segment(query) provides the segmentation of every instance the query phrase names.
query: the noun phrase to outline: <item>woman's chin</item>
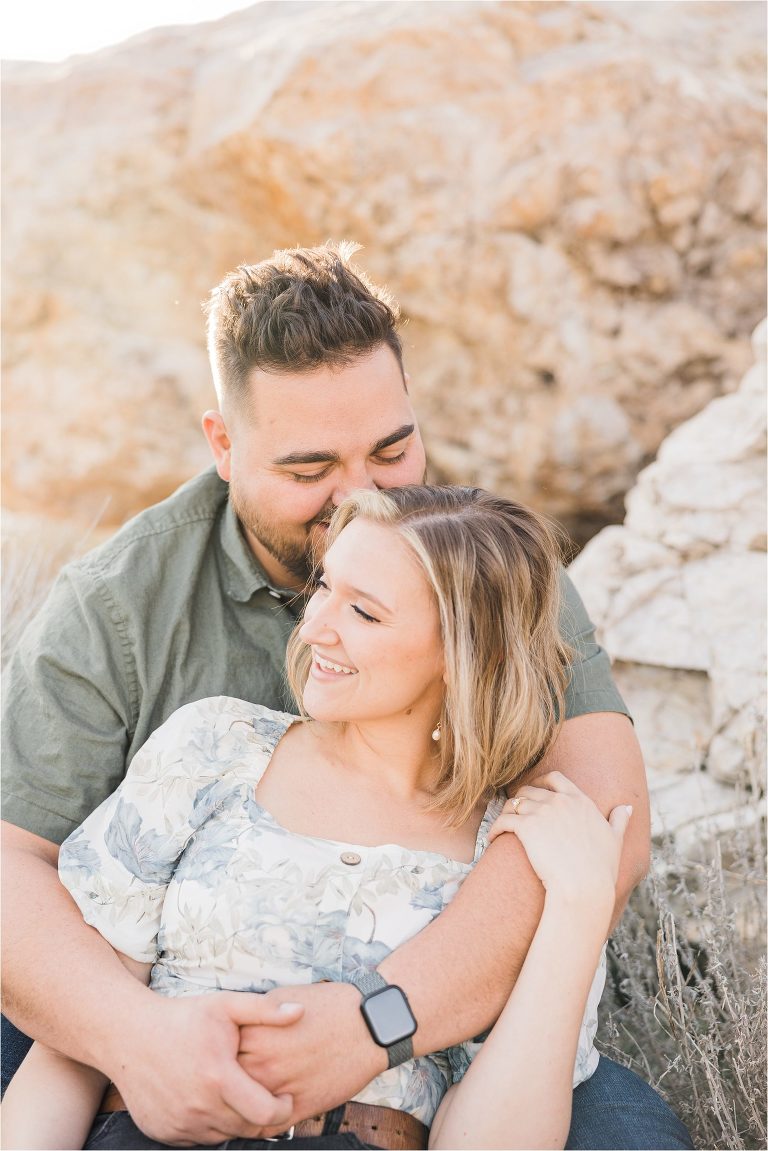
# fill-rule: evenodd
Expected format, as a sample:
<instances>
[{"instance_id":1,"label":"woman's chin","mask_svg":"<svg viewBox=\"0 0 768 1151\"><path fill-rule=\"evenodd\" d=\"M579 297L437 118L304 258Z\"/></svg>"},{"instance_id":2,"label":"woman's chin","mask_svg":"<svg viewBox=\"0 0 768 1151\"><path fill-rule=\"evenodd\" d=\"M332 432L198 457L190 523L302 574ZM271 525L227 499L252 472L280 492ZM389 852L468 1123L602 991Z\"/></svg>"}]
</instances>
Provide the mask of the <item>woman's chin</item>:
<instances>
[{"instance_id":1,"label":"woman's chin","mask_svg":"<svg viewBox=\"0 0 768 1151\"><path fill-rule=\"evenodd\" d=\"M313 720L320 722L342 722L347 716L343 714L344 710L338 703L335 704L327 698L323 698L325 693L305 689L302 700L304 709Z\"/></svg>"}]
</instances>

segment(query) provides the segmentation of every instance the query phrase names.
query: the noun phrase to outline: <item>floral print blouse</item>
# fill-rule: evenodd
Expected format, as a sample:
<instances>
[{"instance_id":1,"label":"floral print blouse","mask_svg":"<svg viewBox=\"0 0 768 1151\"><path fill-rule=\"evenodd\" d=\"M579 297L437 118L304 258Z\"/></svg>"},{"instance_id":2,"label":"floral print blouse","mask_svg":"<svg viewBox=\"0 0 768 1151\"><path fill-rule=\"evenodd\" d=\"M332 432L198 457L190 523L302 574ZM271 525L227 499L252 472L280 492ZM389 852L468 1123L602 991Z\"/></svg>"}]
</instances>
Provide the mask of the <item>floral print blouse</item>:
<instances>
[{"instance_id":1,"label":"floral print blouse","mask_svg":"<svg viewBox=\"0 0 768 1151\"><path fill-rule=\"evenodd\" d=\"M503 796L491 800L478 831L474 863L463 863L429 851L417 851L393 844L372 847L295 834L282 827L258 802L256 789L279 739L297 718L226 696L191 703L176 711L135 756L120 787L61 845L59 873L85 917L115 948L138 961L153 963L150 987L165 995L202 994L222 989L263 993L275 987L326 980L347 981L357 972L371 971L394 949L426 926L450 901L487 846L487 832L503 806ZM475 1040L404 1064L378 1076L355 1097L358 1101L405 1110L429 1126L445 1090L463 1075L480 1044ZM592 987L579 1042L573 1085L591 1076L599 1060L593 1044L604 974L603 962Z\"/></svg>"}]
</instances>

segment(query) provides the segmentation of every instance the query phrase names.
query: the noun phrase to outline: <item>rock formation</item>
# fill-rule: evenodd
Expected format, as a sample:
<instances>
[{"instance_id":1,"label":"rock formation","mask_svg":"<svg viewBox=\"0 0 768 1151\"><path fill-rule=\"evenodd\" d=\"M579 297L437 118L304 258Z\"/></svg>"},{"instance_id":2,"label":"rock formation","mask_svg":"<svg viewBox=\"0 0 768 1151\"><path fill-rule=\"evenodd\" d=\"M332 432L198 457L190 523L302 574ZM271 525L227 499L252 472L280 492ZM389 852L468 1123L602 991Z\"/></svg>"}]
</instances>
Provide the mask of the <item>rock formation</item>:
<instances>
[{"instance_id":1,"label":"rock formation","mask_svg":"<svg viewBox=\"0 0 768 1151\"><path fill-rule=\"evenodd\" d=\"M108 528L161 496L208 461L198 416L212 401L199 302L231 266L265 257L277 246L351 237L366 246L360 263L395 292L404 307L406 355L436 477L475 482L526 499L564 519L579 540L620 517L621 497L670 431L736 383L748 363L748 334L764 311L763 5L751 3L262 3L206 26L157 30L107 50L58 65L10 65L4 69L5 288L3 500L16 514L74 521L75 539L96 516ZM708 579L717 580L715 558L702 557ZM652 547L676 548L666 537Z\"/></svg>"},{"instance_id":2,"label":"rock formation","mask_svg":"<svg viewBox=\"0 0 768 1151\"><path fill-rule=\"evenodd\" d=\"M647 761L657 827L675 831L680 842L694 843L704 816L708 824L727 829L740 807L739 788L762 783L765 765L766 643L766 322L754 334L755 363L735 393L713 400L704 410L675 430L662 444L656 461L642 472L627 498L625 525L607 527L588 544L569 569L615 662L615 675L633 713Z\"/></svg>"}]
</instances>

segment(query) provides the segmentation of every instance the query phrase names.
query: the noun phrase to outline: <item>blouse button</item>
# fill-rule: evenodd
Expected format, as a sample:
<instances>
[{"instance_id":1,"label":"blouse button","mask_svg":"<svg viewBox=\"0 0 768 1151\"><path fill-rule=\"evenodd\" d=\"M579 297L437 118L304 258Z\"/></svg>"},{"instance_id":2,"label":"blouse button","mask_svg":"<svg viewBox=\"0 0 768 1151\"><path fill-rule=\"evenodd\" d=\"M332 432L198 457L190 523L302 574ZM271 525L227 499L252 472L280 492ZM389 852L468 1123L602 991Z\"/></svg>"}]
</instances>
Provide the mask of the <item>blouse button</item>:
<instances>
[{"instance_id":1,"label":"blouse button","mask_svg":"<svg viewBox=\"0 0 768 1151\"><path fill-rule=\"evenodd\" d=\"M345 852L340 854L340 861L347 865L352 866L361 863L361 856L354 852Z\"/></svg>"}]
</instances>

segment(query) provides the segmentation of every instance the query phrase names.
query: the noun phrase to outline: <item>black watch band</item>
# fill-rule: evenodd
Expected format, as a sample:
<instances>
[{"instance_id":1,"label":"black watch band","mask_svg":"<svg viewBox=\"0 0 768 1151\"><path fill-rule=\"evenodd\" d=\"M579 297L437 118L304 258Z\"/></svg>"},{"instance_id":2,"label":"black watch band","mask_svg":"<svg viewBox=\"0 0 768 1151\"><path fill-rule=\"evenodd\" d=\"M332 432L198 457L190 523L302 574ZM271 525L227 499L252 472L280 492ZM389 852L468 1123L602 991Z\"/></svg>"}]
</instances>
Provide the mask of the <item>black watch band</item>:
<instances>
[{"instance_id":1,"label":"black watch band","mask_svg":"<svg viewBox=\"0 0 768 1151\"><path fill-rule=\"evenodd\" d=\"M389 984L377 971L356 974L350 981L362 994L361 1010L372 1037L377 1044L386 1048L388 1056L388 1067L393 1068L413 1058L413 1049L412 1036L416 1029L416 1022L404 991L396 985ZM400 995L406 1013L412 1022L412 1027L408 1033L390 1043L383 1041L377 1031L366 1007L369 1000L390 989Z\"/></svg>"}]
</instances>

